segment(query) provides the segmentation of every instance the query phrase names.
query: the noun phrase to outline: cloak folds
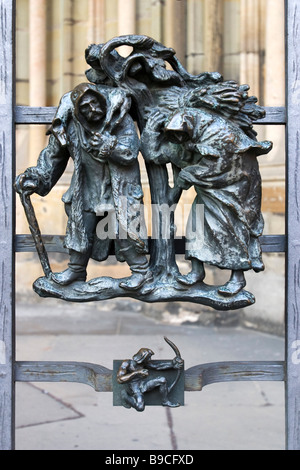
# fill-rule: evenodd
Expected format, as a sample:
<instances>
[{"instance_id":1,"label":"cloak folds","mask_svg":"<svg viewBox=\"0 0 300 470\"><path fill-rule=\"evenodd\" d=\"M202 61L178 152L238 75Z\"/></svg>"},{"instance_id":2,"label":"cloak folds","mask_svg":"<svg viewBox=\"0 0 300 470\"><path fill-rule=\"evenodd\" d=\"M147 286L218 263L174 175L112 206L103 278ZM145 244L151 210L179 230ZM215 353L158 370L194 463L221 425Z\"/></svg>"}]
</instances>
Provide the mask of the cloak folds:
<instances>
[{"instance_id":1,"label":"cloak folds","mask_svg":"<svg viewBox=\"0 0 300 470\"><path fill-rule=\"evenodd\" d=\"M264 225L261 209L261 178L258 165L257 156L269 153L273 145L269 141L261 142L245 134L238 125L206 109L187 108L173 113L166 122L160 145L157 145L158 135L146 127L142 138L153 151L149 158L156 164L170 162L180 170L175 184L184 189L194 186L197 195L193 204L186 230L186 259L195 258L205 263L217 266L222 269L260 271L264 269L259 238L262 234ZM150 143L153 138L157 143ZM183 133L185 138L182 144Z\"/></svg>"}]
</instances>

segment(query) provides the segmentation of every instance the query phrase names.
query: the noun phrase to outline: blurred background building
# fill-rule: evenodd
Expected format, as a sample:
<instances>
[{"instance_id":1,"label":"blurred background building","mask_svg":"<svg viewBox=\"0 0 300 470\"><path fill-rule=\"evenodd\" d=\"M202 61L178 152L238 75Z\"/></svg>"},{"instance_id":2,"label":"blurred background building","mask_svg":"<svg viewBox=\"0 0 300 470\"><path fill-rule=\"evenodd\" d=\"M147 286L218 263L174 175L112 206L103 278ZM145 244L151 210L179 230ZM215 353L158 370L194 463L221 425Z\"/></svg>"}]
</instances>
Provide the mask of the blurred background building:
<instances>
[{"instance_id":1,"label":"blurred background building","mask_svg":"<svg viewBox=\"0 0 300 470\"><path fill-rule=\"evenodd\" d=\"M231 79L251 85L250 93L258 97L259 103L264 106L285 106L284 22L284 0L17 0L17 44L16 57L17 85L16 96L18 105L31 106L57 106L62 95L86 79L84 72L88 68L84 58L85 48L92 43L101 43L121 34L142 34L150 36L176 50L178 57L189 72L194 74L217 71L222 73L225 79ZM184 304L154 306L168 321L185 321L188 312L191 321L209 321L234 322L242 318L243 324L278 333L283 332L284 316L284 256L277 254L264 255L266 270L263 274L247 274L248 286L257 298L257 304L247 310L230 315L217 314L204 306ZM265 234L283 234L285 229L285 133L284 126L258 126L259 138L273 140L275 149L260 160L263 183L263 211L266 223ZM66 222L63 204L60 200L67 187L72 171L71 166L47 198L32 197L43 234L65 234ZM34 165L47 140L45 134L48 126L17 126L17 174L21 173L29 166ZM38 300L31 287L32 282L43 273L35 254L17 254L17 291L20 299L26 298L29 302ZM91 263L89 276L94 278L104 274L120 277L128 273L127 265L120 265L111 260L98 265ZM19 202L17 208L17 233L30 233ZM52 255L51 260L54 270L63 270L68 259L62 255ZM147 176L141 159L142 177L146 204L150 203ZM211 271L211 282L221 282L230 274ZM191 191L185 193L181 204L192 203L193 195ZM180 258L179 263L182 270L189 270L188 264Z\"/></svg>"}]
</instances>

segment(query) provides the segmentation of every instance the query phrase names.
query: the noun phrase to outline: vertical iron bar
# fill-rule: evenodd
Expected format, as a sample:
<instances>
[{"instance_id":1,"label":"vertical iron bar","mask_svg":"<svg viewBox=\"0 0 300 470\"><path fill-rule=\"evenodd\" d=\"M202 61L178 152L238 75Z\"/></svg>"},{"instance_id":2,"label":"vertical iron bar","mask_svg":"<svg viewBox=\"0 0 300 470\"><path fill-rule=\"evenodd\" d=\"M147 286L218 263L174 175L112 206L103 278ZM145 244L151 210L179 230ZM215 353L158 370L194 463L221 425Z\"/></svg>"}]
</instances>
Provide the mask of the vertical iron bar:
<instances>
[{"instance_id":1,"label":"vertical iron bar","mask_svg":"<svg viewBox=\"0 0 300 470\"><path fill-rule=\"evenodd\" d=\"M287 240L286 271L286 365L287 369L286 390L286 432L287 450L300 450L300 4L299 0L286 0L286 69L287 73L286 86L287 125L286 130L287 166L286 180L287 190L287 206L286 218Z\"/></svg>"},{"instance_id":2,"label":"vertical iron bar","mask_svg":"<svg viewBox=\"0 0 300 470\"><path fill-rule=\"evenodd\" d=\"M0 450L14 450L14 364L15 358L14 345L15 341L14 320L14 249L13 244L15 223L14 218L14 204L15 200L13 186L15 159L14 106L15 92L14 94L15 81L14 70L15 0L0 0Z\"/></svg>"}]
</instances>

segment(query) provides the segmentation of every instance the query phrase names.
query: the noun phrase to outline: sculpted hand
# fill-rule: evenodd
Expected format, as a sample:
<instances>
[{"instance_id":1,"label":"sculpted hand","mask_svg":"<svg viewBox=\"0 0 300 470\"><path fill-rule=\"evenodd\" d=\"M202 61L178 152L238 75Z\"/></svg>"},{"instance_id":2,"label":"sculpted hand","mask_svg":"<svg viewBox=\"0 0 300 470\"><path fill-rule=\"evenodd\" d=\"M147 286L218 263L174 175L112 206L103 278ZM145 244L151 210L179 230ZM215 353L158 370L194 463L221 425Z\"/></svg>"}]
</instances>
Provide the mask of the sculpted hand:
<instances>
[{"instance_id":1,"label":"sculpted hand","mask_svg":"<svg viewBox=\"0 0 300 470\"><path fill-rule=\"evenodd\" d=\"M97 133L94 133L90 141L90 145L95 148L99 148L103 141L101 134Z\"/></svg>"},{"instance_id":2,"label":"sculpted hand","mask_svg":"<svg viewBox=\"0 0 300 470\"><path fill-rule=\"evenodd\" d=\"M139 372L138 370L139 374L140 375L142 376L140 377L148 377L149 373L150 372L146 369L141 369Z\"/></svg>"},{"instance_id":3,"label":"sculpted hand","mask_svg":"<svg viewBox=\"0 0 300 470\"><path fill-rule=\"evenodd\" d=\"M103 139L99 154L101 158L102 157L109 157L112 152L115 148L117 144L117 138L114 136L108 136L110 137L106 137Z\"/></svg>"},{"instance_id":4,"label":"sculpted hand","mask_svg":"<svg viewBox=\"0 0 300 470\"><path fill-rule=\"evenodd\" d=\"M30 195L34 193L38 188L38 182L33 180L33 179L28 177L23 173L16 178L15 185L14 184L16 191L20 194L21 194L25 192Z\"/></svg>"},{"instance_id":5,"label":"sculpted hand","mask_svg":"<svg viewBox=\"0 0 300 470\"><path fill-rule=\"evenodd\" d=\"M179 174L177 179L176 180L176 186L184 190L188 190L192 185L193 184L189 182L185 179L184 174L184 173L182 170Z\"/></svg>"},{"instance_id":6,"label":"sculpted hand","mask_svg":"<svg viewBox=\"0 0 300 470\"><path fill-rule=\"evenodd\" d=\"M183 359L179 357L175 357L172 362L173 362L173 365L174 369L182 369L184 365L184 363Z\"/></svg>"},{"instance_id":7,"label":"sculpted hand","mask_svg":"<svg viewBox=\"0 0 300 470\"><path fill-rule=\"evenodd\" d=\"M102 135L98 133L94 133L90 141L90 146L91 146L93 150L97 152L97 155L93 152L94 154L93 158L100 161L109 157L112 152L116 146L117 144L117 138L114 136L106 135Z\"/></svg>"},{"instance_id":8,"label":"sculpted hand","mask_svg":"<svg viewBox=\"0 0 300 470\"><path fill-rule=\"evenodd\" d=\"M167 115L157 110L149 116L147 123L147 128L155 132L160 132L163 130L167 117Z\"/></svg>"}]
</instances>

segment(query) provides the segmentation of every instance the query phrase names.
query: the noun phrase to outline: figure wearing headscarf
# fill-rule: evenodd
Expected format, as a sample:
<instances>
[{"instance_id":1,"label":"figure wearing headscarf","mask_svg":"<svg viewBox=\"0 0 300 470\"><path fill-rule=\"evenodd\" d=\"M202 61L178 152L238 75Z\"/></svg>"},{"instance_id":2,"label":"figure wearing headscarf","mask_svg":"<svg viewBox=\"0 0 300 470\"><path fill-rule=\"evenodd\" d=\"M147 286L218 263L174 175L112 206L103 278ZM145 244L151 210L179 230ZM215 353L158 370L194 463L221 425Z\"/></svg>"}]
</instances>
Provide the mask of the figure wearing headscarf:
<instances>
[{"instance_id":1,"label":"figure wearing headscarf","mask_svg":"<svg viewBox=\"0 0 300 470\"><path fill-rule=\"evenodd\" d=\"M219 288L219 293L228 296L237 294L245 285L244 271L252 269L257 272L264 270L259 238L262 234L264 223L261 211L261 179L257 159L258 155L268 154L272 147L271 142L259 142L245 133L233 122L207 110L187 107L168 116L158 112L151 117L142 136L142 150L145 157L158 164L171 163L180 170L173 190L179 192L193 186L196 191L196 196L189 219L186 236L186 258L192 261L192 271L186 276L179 276L178 281L186 285L192 285L203 281L205 277L204 263L233 271L230 281ZM197 209L203 207L203 211Z\"/></svg>"},{"instance_id":2,"label":"figure wearing headscarf","mask_svg":"<svg viewBox=\"0 0 300 470\"><path fill-rule=\"evenodd\" d=\"M138 160L139 142L134 123L128 113L130 102L125 92L110 87L87 84L81 84L62 98L50 130L49 144L41 153L36 167L27 169L22 179L23 189L28 188L42 196L46 196L54 186L65 170L71 156L74 163L74 170L70 187L63 197L68 218L65 246L70 251L70 263L66 271L52 275L54 281L61 285L68 285L76 281L85 281L87 276L87 265L90 258L100 261L107 259L113 242L115 246L116 257L120 261L126 261L131 268L132 276L119 284L125 289L132 290L138 289L151 278L147 257L147 242L146 229L141 213L143 195ZM115 215L114 233L97 238L97 225L108 211Z\"/></svg>"}]
</instances>

